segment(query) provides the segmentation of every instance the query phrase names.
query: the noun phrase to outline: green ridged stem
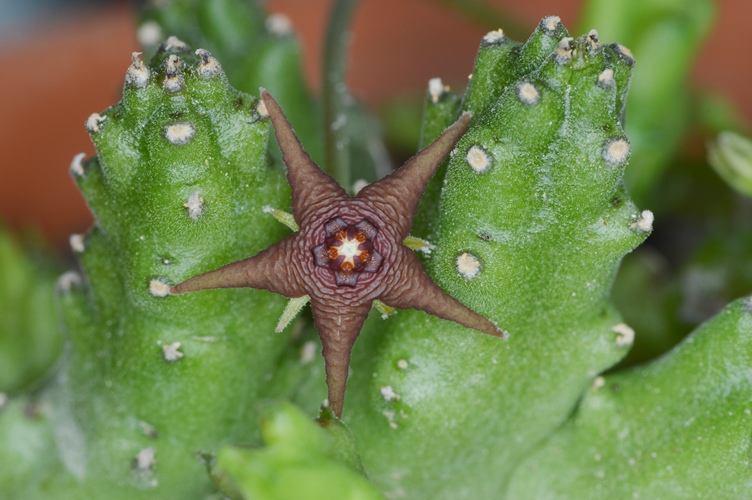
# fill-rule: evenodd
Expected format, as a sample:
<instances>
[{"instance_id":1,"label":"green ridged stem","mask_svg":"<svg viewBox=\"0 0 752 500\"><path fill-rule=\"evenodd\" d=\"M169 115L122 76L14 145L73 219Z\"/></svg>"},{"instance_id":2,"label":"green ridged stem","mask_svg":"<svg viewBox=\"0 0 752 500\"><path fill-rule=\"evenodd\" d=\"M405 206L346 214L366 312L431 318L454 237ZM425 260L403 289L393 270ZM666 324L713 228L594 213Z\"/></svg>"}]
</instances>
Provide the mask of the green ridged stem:
<instances>
[{"instance_id":1,"label":"green ridged stem","mask_svg":"<svg viewBox=\"0 0 752 500\"><path fill-rule=\"evenodd\" d=\"M621 61L605 58L602 47L587 36L572 42L572 58L556 58L556 51L567 30L544 20L525 46L508 54L510 68L519 60L531 69L503 86L498 97L477 111L474 121L451 155L440 201L433 252L427 262L432 277L449 293L499 324L511 335L506 343L413 311L401 311L387 321L371 320L355 346L348 394L350 405L344 420L351 426L370 477L387 496L402 492L409 498L494 498L500 495L520 459L564 421L591 380L625 355L629 342L619 333L621 320L608 301L608 290L621 257L641 242L649 230L648 213L641 214L627 198L621 180L629 150L617 147L619 158L603 156L611 144L624 140L617 107L618 88L628 82L628 72L614 71L613 81L601 82L599 77ZM484 171L476 155L473 169L467 154L476 146L491 162ZM474 68L473 81L500 66L498 61L490 68Z\"/></svg>"},{"instance_id":2,"label":"green ridged stem","mask_svg":"<svg viewBox=\"0 0 752 500\"><path fill-rule=\"evenodd\" d=\"M675 155L689 126L692 103L687 86L693 63L714 22L715 6L713 0L670 0L662 2L620 0L612 1L592 0L586 3L580 22L581 29L597 28L603 40L617 41L629 48L640 63L630 90L630 100L626 129L633 145L632 166L627 173L626 182L633 197L639 202L647 200L654 189L656 183Z\"/></svg>"},{"instance_id":3,"label":"green ridged stem","mask_svg":"<svg viewBox=\"0 0 752 500\"><path fill-rule=\"evenodd\" d=\"M57 286L71 345L53 385L34 397L16 396L0 401L0 496L31 498L202 498L220 491L232 498L380 498L374 487L390 498L563 498L719 496L749 497L748 338L752 329L750 298L735 302L662 360L624 372L598 376L625 356L634 335L609 302L609 289L621 258L651 233L652 213L635 208L621 180L630 151L623 128L634 59L619 44L602 45L593 32L572 41L556 18L545 18L526 43L483 40L466 96L428 92L421 143L426 144L464 110L474 111L474 122L428 189L414 226L437 247L425 261L434 279L451 294L511 332L506 343L414 311L402 311L384 321L374 312L354 349L345 420L353 432L324 412L317 425L288 403L259 409L259 400L288 396L313 416L326 394L319 345L305 320L289 328L293 341L272 332L285 302L261 291L224 290L177 297L157 297L148 290L154 279L168 284L252 254L290 233L261 208L287 209L289 196L282 170L269 155L268 126L253 97L231 90L222 71L204 78L198 70L207 59L175 44L155 56L147 85L131 77L120 102L89 124L98 155L73 167L74 178L96 218L96 226L75 246L84 276L66 275ZM275 75L303 120L312 116L297 67L297 44L288 35L249 34L258 50L239 67L239 30L246 21L231 18L238 1L201 2L205 18L198 23L186 12L166 5L162 19L187 19L186 32L213 42L229 55L226 63L255 86L259 72ZM348 133L363 135L349 153L367 151L374 137L368 116L350 108ZM648 23L639 34L662 48L677 32ZM184 142L167 139L166 126L188 123L195 133ZM665 71L675 71L689 59L687 43ZM662 3L667 20L688 2ZM747 235L729 242L743 261ZM670 98L671 77L652 89ZM726 261L712 272L742 274ZM178 57L174 75L165 75L171 55Z\"/></svg>"},{"instance_id":4,"label":"green ridged stem","mask_svg":"<svg viewBox=\"0 0 752 500\"><path fill-rule=\"evenodd\" d=\"M224 0L217 2L206 0L177 0L164 5L144 8L141 13L140 26L157 26L162 36L158 42L170 35L175 35L192 46L205 48L223 63L227 76L233 87L253 95L257 94L260 86L269 90L288 112L289 119L314 160L322 161L322 138L317 111L310 93L305 86L301 68L301 53L300 44L293 32L278 27L271 30L266 26L267 18L260 1ZM274 137L269 142L269 152L281 163L281 156ZM145 48L150 52L156 49L156 44ZM211 16L202 15L210 10Z\"/></svg>"},{"instance_id":5,"label":"green ridged stem","mask_svg":"<svg viewBox=\"0 0 752 500\"><path fill-rule=\"evenodd\" d=\"M515 58L510 57L510 53L520 51L522 44L515 42L506 37L501 31L489 32L483 39L477 53L474 66L474 72L471 76L464 98L464 109L474 113L480 112L487 107L488 103L498 99L504 88L503 82L512 79L515 71L515 66L509 63Z\"/></svg>"},{"instance_id":6,"label":"green ridged stem","mask_svg":"<svg viewBox=\"0 0 752 500\"><path fill-rule=\"evenodd\" d=\"M746 498L750 496L750 429L752 422L748 377L752 335L752 305L748 297L736 301L701 327L673 351L649 365L598 378L592 388L587 391L577 411L565 425L521 463L509 490L508 498L730 498Z\"/></svg>"},{"instance_id":7,"label":"green ridged stem","mask_svg":"<svg viewBox=\"0 0 752 500\"><path fill-rule=\"evenodd\" d=\"M60 301L70 339L69 353L52 387L44 393L42 411L50 420L57 448L46 452L63 464L41 488L46 494L119 498L179 496L199 498L213 488L194 455L198 451L215 449L224 443L247 443L256 438L257 403L288 339L273 332L285 300L263 291L223 290L185 296L160 296L161 288L212 268L253 255L284 235L286 230L262 209L266 205L286 207L290 196L283 170L270 165L266 153L269 123L259 110L258 99L232 89L216 60L176 43L156 54L148 69L136 59L129 69L122 101L87 122L98 155L72 171L97 220L77 251L86 277L79 287L74 283L61 288ZM146 465L139 469L136 456Z\"/></svg>"},{"instance_id":8,"label":"green ridged stem","mask_svg":"<svg viewBox=\"0 0 752 500\"><path fill-rule=\"evenodd\" d=\"M342 37L346 35L352 6L337 8L339 19L332 28L332 41L327 52L330 69L326 71L333 83L324 85L324 98L319 103L307 88L302 74L301 47L288 18L279 14L266 18L262 4L256 0L224 0L218 3L207 0L177 0L162 5L143 8L141 15L141 28L156 28L161 36L176 35L193 46L206 48L224 63L229 81L237 89L255 95L261 86L269 90L281 104L307 151L317 163L327 168L338 168L341 182L350 191L352 187L352 181L363 180L370 182L389 173L393 168L383 143L380 126L372 115L345 93L341 95L344 64L338 62L344 55L347 45ZM327 136L335 137L327 132L331 127L321 127L324 120L346 125L335 130L336 141L330 141L329 158L325 158ZM273 136L269 143L268 153L281 164L281 156L276 140ZM249 26L242 40L232 34L237 30L233 26ZM212 13L206 20L200 14L208 9ZM150 53L157 47L153 42L145 48ZM341 147L333 147L334 142L338 142Z\"/></svg>"},{"instance_id":9,"label":"green ridged stem","mask_svg":"<svg viewBox=\"0 0 752 500\"><path fill-rule=\"evenodd\" d=\"M436 96L432 95L430 86L425 99L420 139L418 150L422 149L438 138L440 134L456 120L459 115L462 103L462 96L442 89L441 93ZM422 235L430 239L432 232L432 226L437 217L438 204L445 175L447 162L445 161L439 168L426 187L413 223L413 233Z\"/></svg>"}]
</instances>

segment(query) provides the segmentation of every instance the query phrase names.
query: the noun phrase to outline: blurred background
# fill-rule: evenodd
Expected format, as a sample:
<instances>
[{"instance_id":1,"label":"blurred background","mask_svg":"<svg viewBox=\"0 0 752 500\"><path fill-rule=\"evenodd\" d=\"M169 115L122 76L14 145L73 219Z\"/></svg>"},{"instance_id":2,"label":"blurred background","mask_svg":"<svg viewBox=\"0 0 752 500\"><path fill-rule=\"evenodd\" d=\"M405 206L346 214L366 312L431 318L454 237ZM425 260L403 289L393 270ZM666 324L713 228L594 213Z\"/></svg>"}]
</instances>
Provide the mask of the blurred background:
<instances>
[{"instance_id":1,"label":"blurred background","mask_svg":"<svg viewBox=\"0 0 752 500\"><path fill-rule=\"evenodd\" d=\"M136 2L105 0L36 0L30 1L0 0L0 97L0 148L4 155L0 167L0 219L15 230L36 227L55 248L66 252L69 234L86 230L92 220L83 200L69 178L68 165L75 154L95 152L83 125L90 114L117 103L131 52L140 50L136 34ZM513 20L517 40L528 35L543 16L557 14L574 35L582 6L578 0L541 0L534 2L491 0L484 2L492 14L475 20L452 9L450 1L414 0L364 0L356 13L348 76L351 93L377 112L403 96L422 95L429 78L438 76L458 91L464 87L481 37L492 28L500 27L512 32L508 26L492 24L494 20ZM726 94L743 115L752 119L752 93L748 92L752 75L752 32L747 24L752 18L752 3L747 0L720 0L717 21L692 71L692 85ZM304 54L304 71L314 92L320 87L319 69L324 31L331 0L271 0L266 3L269 11L287 14L300 38Z\"/></svg>"},{"instance_id":2,"label":"blurred background","mask_svg":"<svg viewBox=\"0 0 752 500\"><path fill-rule=\"evenodd\" d=\"M534 2L495 0L362 0L355 13L347 76L350 93L380 118L386 142L395 164L414 153L418 143L422 105L428 80L438 76L456 92L463 93L482 35L500 27L511 38L524 42L543 16L558 15L574 37L596 27L604 43L621 42L634 51L637 60L627 116L627 131L635 149L626 179L638 207L656 212L655 230L645 245L625 259L612 291L615 302L638 336L627 363L640 362L663 352L731 300L752 290L752 173L741 186L719 176L706 161L706 143L726 129L749 135L752 118L752 29L752 2L745 0L635 0L629 3L606 0L541 0ZM24 250L46 248L48 257L42 258L48 277L74 264L68 241L71 234L85 232L93 221L67 170L75 154L95 154L84 125L88 116L118 102L131 56L153 33L139 28L139 7L154 9L170 0L131 1L99 0L0 0L0 151L0 234L5 226L28 243ZM304 73L310 89L318 94L324 36L332 0L267 0L267 12L285 14L300 40ZM752 142L748 148L747 169L752 172ZM18 307L12 300L6 302L8 311ZM0 295L19 298L17 290ZM609 11L617 2L624 11ZM737 152L734 142L726 151Z\"/></svg>"}]
</instances>

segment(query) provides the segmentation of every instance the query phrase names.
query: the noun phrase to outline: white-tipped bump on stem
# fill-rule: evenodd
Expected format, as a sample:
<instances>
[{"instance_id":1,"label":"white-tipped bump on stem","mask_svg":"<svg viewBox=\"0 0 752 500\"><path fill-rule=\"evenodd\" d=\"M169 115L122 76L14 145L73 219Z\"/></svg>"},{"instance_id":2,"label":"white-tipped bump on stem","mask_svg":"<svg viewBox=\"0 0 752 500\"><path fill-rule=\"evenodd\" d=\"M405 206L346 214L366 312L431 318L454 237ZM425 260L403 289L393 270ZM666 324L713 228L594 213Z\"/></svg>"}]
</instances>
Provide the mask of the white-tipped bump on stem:
<instances>
[{"instance_id":1,"label":"white-tipped bump on stem","mask_svg":"<svg viewBox=\"0 0 752 500\"><path fill-rule=\"evenodd\" d=\"M195 191L189 196L188 201L183 204L186 209L189 216L192 220L196 221L200 218L203 213L204 209L204 198L200 196L199 191Z\"/></svg>"},{"instance_id":2,"label":"white-tipped bump on stem","mask_svg":"<svg viewBox=\"0 0 752 500\"><path fill-rule=\"evenodd\" d=\"M77 176L82 177L85 173L83 165L83 160L87 155L84 153L77 153L73 158L70 165L69 169L71 173Z\"/></svg>"},{"instance_id":3,"label":"white-tipped bump on stem","mask_svg":"<svg viewBox=\"0 0 752 500\"><path fill-rule=\"evenodd\" d=\"M183 63L181 59L172 53L166 60L164 64L165 73L165 77L163 81L163 88L165 92L172 93L180 92L184 86L184 77L180 69Z\"/></svg>"},{"instance_id":4,"label":"white-tipped bump on stem","mask_svg":"<svg viewBox=\"0 0 752 500\"><path fill-rule=\"evenodd\" d=\"M144 436L154 439L159 437L159 433L157 429L152 425L145 421L142 420L138 422L138 426Z\"/></svg>"},{"instance_id":5,"label":"white-tipped bump on stem","mask_svg":"<svg viewBox=\"0 0 752 500\"><path fill-rule=\"evenodd\" d=\"M401 396L395 392L391 386L380 386L380 392L383 398L388 402L402 399Z\"/></svg>"},{"instance_id":6,"label":"white-tipped bump on stem","mask_svg":"<svg viewBox=\"0 0 752 500\"><path fill-rule=\"evenodd\" d=\"M208 50L200 48L195 51L195 53L200 59L197 68L197 72L200 78L209 79L218 75L221 71L221 67L217 59L212 56Z\"/></svg>"},{"instance_id":7,"label":"white-tipped bump on stem","mask_svg":"<svg viewBox=\"0 0 752 500\"><path fill-rule=\"evenodd\" d=\"M437 103L440 98L448 88L439 77L435 78L431 78L428 83L428 91L430 96L433 103Z\"/></svg>"},{"instance_id":8,"label":"white-tipped bump on stem","mask_svg":"<svg viewBox=\"0 0 752 500\"><path fill-rule=\"evenodd\" d=\"M150 77L150 72L148 68L140 58L141 52L132 52L132 62L126 73L126 83L131 86L137 88L143 88L149 83Z\"/></svg>"},{"instance_id":9,"label":"white-tipped bump on stem","mask_svg":"<svg viewBox=\"0 0 752 500\"><path fill-rule=\"evenodd\" d=\"M629 225L630 229L636 232L641 233L649 233L652 231L654 219L654 214L649 210L643 210L639 216Z\"/></svg>"},{"instance_id":10,"label":"white-tipped bump on stem","mask_svg":"<svg viewBox=\"0 0 752 500\"><path fill-rule=\"evenodd\" d=\"M458 256L455 263L457 271L459 272L462 277L469 280L478 277L481 271L481 262L477 257L467 252L464 252Z\"/></svg>"},{"instance_id":11,"label":"white-tipped bump on stem","mask_svg":"<svg viewBox=\"0 0 752 500\"><path fill-rule=\"evenodd\" d=\"M490 44L497 44L505 41L506 37L502 29L498 29L493 31L488 32L483 38L483 42Z\"/></svg>"},{"instance_id":12,"label":"white-tipped bump on stem","mask_svg":"<svg viewBox=\"0 0 752 500\"><path fill-rule=\"evenodd\" d=\"M156 450L152 447L148 447L139 451L134 458L133 467L138 471L149 471L153 470L156 464L155 453L156 455Z\"/></svg>"},{"instance_id":13,"label":"white-tipped bump on stem","mask_svg":"<svg viewBox=\"0 0 752 500\"><path fill-rule=\"evenodd\" d=\"M605 385L605 378L602 376L597 376L594 380L593 382L592 389L593 392L597 392L599 389Z\"/></svg>"},{"instance_id":14,"label":"white-tipped bump on stem","mask_svg":"<svg viewBox=\"0 0 752 500\"><path fill-rule=\"evenodd\" d=\"M101 132L103 122L108 118L97 113L92 113L88 118L86 122L86 126L87 130L91 133L97 133Z\"/></svg>"},{"instance_id":15,"label":"white-tipped bump on stem","mask_svg":"<svg viewBox=\"0 0 752 500\"><path fill-rule=\"evenodd\" d=\"M407 360L403 359L399 359L396 364L398 368L402 370L406 370L409 368L409 364Z\"/></svg>"},{"instance_id":16,"label":"white-tipped bump on stem","mask_svg":"<svg viewBox=\"0 0 752 500\"><path fill-rule=\"evenodd\" d=\"M474 145L467 151L466 160L474 172L479 174L489 171L493 163L491 156L482 146Z\"/></svg>"},{"instance_id":17,"label":"white-tipped bump on stem","mask_svg":"<svg viewBox=\"0 0 752 500\"><path fill-rule=\"evenodd\" d=\"M170 143L176 145L185 145L195 136L195 129L190 123L184 122L177 123L165 126L164 131L164 138Z\"/></svg>"},{"instance_id":18,"label":"white-tipped bump on stem","mask_svg":"<svg viewBox=\"0 0 752 500\"><path fill-rule=\"evenodd\" d=\"M293 33L293 26L291 20L287 15L280 13L276 13L268 16L265 22L265 27L270 34L278 36L286 36Z\"/></svg>"},{"instance_id":19,"label":"white-tipped bump on stem","mask_svg":"<svg viewBox=\"0 0 752 500\"><path fill-rule=\"evenodd\" d=\"M565 37L560 40L556 50L555 61L559 64L563 65L571 62L573 54L572 43L574 39L571 37Z\"/></svg>"},{"instance_id":20,"label":"white-tipped bump on stem","mask_svg":"<svg viewBox=\"0 0 752 500\"><path fill-rule=\"evenodd\" d=\"M162 344L162 354L164 359L168 362L174 362L182 358L185 355L179 349L181 346L181 342L172 342L171 344Z\"/></svg>"},{"instance_id":21,"label":"white-tipped bump on stem","mask_svg":"<svg viewBox=\"0 0 752 500\"><path fill-rule=\"evenodd\" d=\"M162 45L162 50L169 52L186 52L190 50L189 46L184 42L175 36L169 36Z\"/></svg>"},{"instance_id":22,"label":"white-tipped bump on stem","mask_svg":"<svg viewBox=\"0 0 752 500\"><path fill-rule=\"evenodd\" d=\"M561 24L561 20L559 16L548 16L543 18L540 24L541 28L545 29L549 33L553 33Z\"/></svg>"},{"instance_id":23,"label":"white-tipped bump on stem","mask_svg":"<svg viewBox=\"0 0 752 500\"><path fill-rule=\"evenodd\" d=\"M76 253L83 253L85 249L84 236L81 234L72 234L69 238L69 243L72 250Z\"/></svg>"},{"instance_id":24,"label":"white-tipped bump on stem","mask_svg":"<svg viewBox=\"0 0 752 500\"><path fill-rule=\"evenodd\" d=\"M633 329L624 323L620 323L612 327L612 331L617 334L615 341L615 344L620 347L625 346L631 345L634 341L635 333Z\"/></svg>"},{"instance_id":25,"label":"white-tipped bump on stem","mask_svg":"<svg viewBox=\"0 0 752 500\"><path fill-rule=\"evenodd\" d=\"M537 104L540 100L540 93L536 87L532 83L528 82L523 82L518 85L517 90L518 97L520 101L528 105L533 105Z\"/></svg>"},{"instance_id":26,"label":"white-tipped bump on stem","mask_svg":"<svg viewBox=\"0 0 752 500\"><path fill-rule=\"evenodd\" d=\"M610 166L614 167L624 165L629 159L631 152L631 145L625 138L613 138L607 140L604 145L602 151L602 157Z\"/></svg>"},{"instance_id":27,"label":"white-tipped bump on stem","mask_svg":"<svg viewBox=\"0 0 752 500\"><path fill-rule=\"evenodd\" d=\"M606 89L612 89L616 87L616 82L615 82L613 69L607 68L598 76L598 80L597 82L600 87Z\"/></svg>"},{"instance_id":28,"label":"white-tipped bump on stem","mask_svg":"<svg viewBox=\"0 0 752 500\"><path fill-rule=\"evenodd\" d=\"M149 284L149 292L152 296L157 297L166 297L170 292L170 285L164 281L160 279L152 279Z\"/></svg>"},{"instance_id":29,"label":"white-tipped bump on stem","mask_svg":"<svg viewBox=\"0 0 752 500\"><path fill-rule=\"evenodd\" d=\"M616 43L612 45L615 49L622 57L628 64L633 65L635 61L633 54L630 49L620 44Z\"/></svg>"},{"instance_id":30,"label":"white-tipped bump on stem","mask_svg":"<svg viewBox=\"0 0 752 500\"><path fill-rule=\"evenodd\" d=\"M591 29L588 34L586 39L588 48L592 49L596 49L601 46L601 43L599 37L598 31L595 29Z\"/></svg>"}]
</instances>

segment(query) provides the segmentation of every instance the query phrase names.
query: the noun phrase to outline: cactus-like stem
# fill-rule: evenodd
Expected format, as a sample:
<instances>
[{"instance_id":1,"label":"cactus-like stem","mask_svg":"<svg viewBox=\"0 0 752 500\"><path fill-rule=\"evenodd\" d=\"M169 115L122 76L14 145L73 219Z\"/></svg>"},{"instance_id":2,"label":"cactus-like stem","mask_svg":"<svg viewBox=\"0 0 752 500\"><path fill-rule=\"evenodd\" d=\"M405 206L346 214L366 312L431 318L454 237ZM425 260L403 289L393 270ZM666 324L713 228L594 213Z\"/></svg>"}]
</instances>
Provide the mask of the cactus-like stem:
<instances>
[{"instance_id":1,"label":"cactus-like stem","mask_svg":"<svg viewBox=\"0 0 752 500\"><path fill-rule=\"evenodd\" d=\"M649 498L694 496L712 498L747 498L752 491L750 487L749 455L751 419L749 373L752 331L752 299L745 297L732 303L669 353L646 366L596 378L585 394L578 410L568 422L520 464L509 489L509 498L599 498L606 490L612 496Z\"/></svg>"},{"instance_id":2,"label":"cactus-like stem","mask_svg":"<svg viewBox=\"0 0 752 500\"><path fill-rule=\"evenodd\" d=\"M50 420L63 466L50 476L49 485L61 497L131 498L141 489L158 495L183 497L211 491L211 484L193 455L197 450L214 449L222 443L252 441L257 417L255 402L287 339L270 334L284 305L281 298L257 291L219 291L212 295L168 296L170 285L229 261L255 253L286 232L282 226L262 213L263 205L285 206L289 197L282 170L269 167L266 154L269 123L258 99L231 89L218 61L206 50L191 51L186 44L173 37L166 40L148 66L136 53L127 71L121 103L89 118L86 124L98 154L87 162L77 157L70 170L97 219L90 233L70 239L85 272L85 279L69 280L60 289L60 302L71 341L68 356L40 408Z\"/></svg>"},{"instance_id":3,"label":"cactus-like stem","mask_svg":"<svg viewBox=\"0 0 752 500\"><path fill-rule=\"evenodd\" d=\"M403 243L409 232L420 197L429 179L466 130L470 120L470 113L465 113L436 140L413 157L401 168L387 177L365 187L353 199L329 176L320 170L303 148L279 105L269 93L262 89L263 104L272 121L288 170L287 177L292 189L292 204L295 221L300 230L256 255L189 279L173 287L159 286L160 293L183 293L208 289L246 286L265 289L291 298L310 297L314 318L324 349L329 400L335 415L341 417L352 348L374 300L379 300L406 308L414 307L491 335L504 336L495 324L448 296L430 279L418 260Z\"/></svg>"},{"instance_id":4,"label":"cactus-like stem","mask_svg":"<svg viewBox=\"0 0 752 500\"><path fill-rule=\"evenodd\" d=\"M464 337L450 324L442 325L415 312L404 312L384 322L366 324L360 349L354 351L352 385L353 410L347 416L359 443L368 473L387 495L404 490L405 495L455 499L469 492L480 498L498 496L520 458L564 420L593 376L622 358L630 341L608 300L608 289L621 257L641 242L651 230L651 213L637 210L624 192L621 180L631 150L620 125L620 97L629 80L631 66L592 32L574 40L555 17L544 18L524 46L493 32L483 38L463 107L472 109L474 119L449 160L431 239L436 248L427 260L428 273L462 302L492 318L502 318L510 335L508 343L497 343L485 336ZM441 440L426 442L425 435L444 436ZM429 92L427 110L434 104Z\"/></svg>"}]
</instances>

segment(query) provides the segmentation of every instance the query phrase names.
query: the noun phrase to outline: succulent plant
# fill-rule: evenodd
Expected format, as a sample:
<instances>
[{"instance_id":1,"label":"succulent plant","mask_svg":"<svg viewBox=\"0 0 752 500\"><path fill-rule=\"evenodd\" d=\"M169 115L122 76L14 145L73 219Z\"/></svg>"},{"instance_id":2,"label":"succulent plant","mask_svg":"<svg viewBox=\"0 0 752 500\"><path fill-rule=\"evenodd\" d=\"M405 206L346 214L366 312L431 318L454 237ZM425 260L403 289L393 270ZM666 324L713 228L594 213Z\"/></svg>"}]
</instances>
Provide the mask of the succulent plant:
<instances>
[{"instance_id":1,"label":"succulent plant","mask_svg":"<svg viewBox=\"0 0 752 500\"><path fill-rule=\"evenodd\" d=\"M747 498L750 494L750 426L752 422L749 380L752 304L748 297L736 301L694 332L690 338L663 358L647 366L596 378L571 419L520 463L508 489L508 498L687 498Z\"/></svg>"},{"instance_id":2,"label":"succulent plant","mask_svg":"<svg viewBox=\"0 0 752 500\"><path fill-rule=\"evenodd\" d=\"M603 46L594 31L573 40L557 17L544 18L525 45L508 40L501 31L489 33L482 41L461 110L473 111L473 121L448 163L445 176L431 181L443 185L434 223L425 236L436 248L426 261L433 278L452 295L509 330L509 342L502 344L434 321L418 313L399 313L385 325L371 324L362 335L364 345L355 345L350 394L358 398L344 420L351 426L370 477L389 496L455 498L470 494L489 498L502 491L519 461L570 414L584 387L626 353L634 334L608 302L608 290L621 257L641 242L651 230L651 212L637 210L623 189L622 176L631 149L619 122L634 61L620 45ZM428 109L443 104L444 90L429 87Z\"/></svg>"},{"instance_id":3,"label":"succulent plant","mask_svg":"<svg viewBox=\"0 0 752 500\"><path fill-rule=\"evenodd\" d=\"M147 5L141 12L138 32L140 41L148 53L152 53L167 35L175 35L192 46L205 48L223 62L229 82L239 90L255 95L260 87L266 88L280 102L297 134L314 161L329 169L324 160L322 104L314 99L307 87L302 73L301 48L290 20L283 14L266 15L262 2L258 0L171 0ZM341 128L347 139L346 155L352 158L352 181L363 179L370 181L387 174L392 167L381 139L379 126L375 119L351 97L347 96L340 123L348 125ZM269 152L276 160L281 162L280 150L273 137L269 144ZM343 181L347 192L351 191L351 181Z\"/></svg>"},{"instance_id":4,"label":"succulent plant","mask_svg":"<svg viewBox=\"0 0 752 500\"><path fill-rule=\"evenodd\" d=\"M626 128L634 149L631 166L626 173L626 183L632 195L640 202L661 198L657 182L670 164L689 128L689 118L697 101L692 94L692 89L687 84L693 63L713 24L716 8L713 0L673 0L662 2L616 0L611 2L593 1L586 2L580 22L582 27L597 26L601 34L608 39L617 40L628 46L640 63L641 70L637 72L631 87Z\"/></svg>"},{"instance_id":5,"label":"succulent plant","mask_svg":"<svg viewBox=\"0 0 752 500\"><path fill-rule=\"evenodd\" d=\"M505 333L492 322L474 312L441 290L428 276L417 258L405 243L424 188L448 153L466 130L471 118L469 113L465 114L429 146L419 152L402 167L383 179L364 187L355 197L350 197L333 178L323 173L304 150L279 105L267 91L262 89L264 108L272 120L288 171L287 177L292 189L292 201L294 234L254 256L193 277L170 288L171 295L217 288L248 287L268 290L289 297L291 308L298 309L310 300L314 320L322 342L327 374L328 403L337 417L341 419L351 350L372 307L415 308L493 336L503 337Z\"/></svg>"},{"instance_id":6,"label":"succulent plant","mask_svg":"<svg viewBox=\"0 0 752 500\"><path fill-rule=\"evenodd\" d=\"M83 491L102 493L116 484L126 496L134 487L194 495L211 485L193 454L222 444L250 442L256 434L256 403L287 339L259 333L272 331L284 304L280 299L264 292L253 294L224 291L212 296L164 299L168 284L261 249L282 232L275 220L262 212L265 205L287 206L289 198L282 171L269 164L266 153L269 124L256 99L230 88L219 62L205 50L190 51L187 45L173 37L166 41L148 66L135 55L127 72L122 102L100 114L94 113L85 124L97 148L97 155L86 162L79 155L70 169L97 220L90 233L72 238L72 247L81 260L84 277L68 276L60 283L60 300L71 345L54 387L44 395L40 411L54 411L52 425L64 466L82 485ZM244 312L255 311L251 321Z\"/></svg>"},{"instance_id":7,"label":"succulent plant","mask_svg":"<svg viewBox=\"0 0 752 500\"><path fill-rule=\"evenodd\" d=\"M75 158L70 170L97 220L90 233L70 238L84 273L66 273L58 282L59 304L70 341L51 384L0 399L0 496L15 498L396 498L555 498L749 496L750 399L748 346L752 325L750 298L738 299L662 359L624 371L608 372L628 351L636 335L609 300L610 289L621 260L652 232L653 214L631 202L622 179L633 148L623 129L634 60L625 46L602 43L596 30L571 38L557 16L544 18L525 43L512 42L500 29L483 36L466 93L451 94L439 79L430 80L420 147L434 143L452 151L428 183L419 204L415 186L398 182L410 168L367 186L353 199L302 155L275 101L234 91L215 54L169 36L147 64L134 54L120 103L86 121L98 155ZM351 353L346 409L340 421L341 393L325 406L327 374L311 322L304 315L288 336L275 334L306 301L293 292L292 308L267 291L238 289L176 295L185 280L260 252L287 234L278 219L300 234L315 226L326 250L338 233L355 240L359 230L375 243L357 250L382 251L367 224L353 229L348 210L366 200L377 203L403 189L409 200L382 207L399 231L391 245L417 263L407 248L422 247L424 272L394 273L401 293L419 283L443 289L447 307L418 307L448 318L463 303L480 326L496 323L510 334L506 342L413 309L387 315L358 308L359 320L369 314ZM241 3L177 0L149 14L160 27L185 26L185 35L242 62L245 43L276 44L264 31L255 2L244 11L251 21L227 17ZM365 280L306 240L303 250L322 262L316 269L346 288ZM346 219L342 227L331 210L311 210L294 191L326 189ZM316 325L335 333L354 333L335 326L354 302L314 310ZM270 289L276 292L311 278L279 258L276 264L290 280ZM276 147L269 134L272 119L289 168L293 200ZM302 159L313 182L293 181ZM384 300L379 313L391 312L385 306L417 303ZM339 369L337 390L342 390L347 370ZM260 68L247 79L263 84ZM245 41L239 26L255 26ZM662 289L651 296L673 301ZM403 241L411 221L413 237Z\"/></svg>"}]
</instances>

